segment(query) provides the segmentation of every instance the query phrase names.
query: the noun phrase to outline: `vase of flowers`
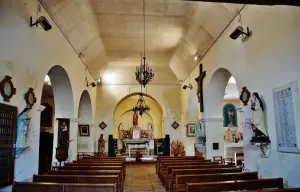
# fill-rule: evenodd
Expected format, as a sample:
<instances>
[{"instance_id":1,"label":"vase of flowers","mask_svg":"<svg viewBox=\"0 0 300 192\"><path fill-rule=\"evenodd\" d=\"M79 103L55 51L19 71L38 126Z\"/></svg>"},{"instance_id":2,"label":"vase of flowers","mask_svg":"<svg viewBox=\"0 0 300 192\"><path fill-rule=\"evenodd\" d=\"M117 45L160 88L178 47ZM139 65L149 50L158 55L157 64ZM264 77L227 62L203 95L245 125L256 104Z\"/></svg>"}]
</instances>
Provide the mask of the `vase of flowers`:
<instances>
[{"instance_id":1,"label":"vase of flowers","mask_svg":"<svg viewBox=\"0 0 300 192\"><path fill-rule=\"evenodd\" d=\"M177 140L176 141L172 141L171 146L171 153L175 156L177 156L183 153L184 149L184 147L183 143Z\"/></svg>"}]
</instances>

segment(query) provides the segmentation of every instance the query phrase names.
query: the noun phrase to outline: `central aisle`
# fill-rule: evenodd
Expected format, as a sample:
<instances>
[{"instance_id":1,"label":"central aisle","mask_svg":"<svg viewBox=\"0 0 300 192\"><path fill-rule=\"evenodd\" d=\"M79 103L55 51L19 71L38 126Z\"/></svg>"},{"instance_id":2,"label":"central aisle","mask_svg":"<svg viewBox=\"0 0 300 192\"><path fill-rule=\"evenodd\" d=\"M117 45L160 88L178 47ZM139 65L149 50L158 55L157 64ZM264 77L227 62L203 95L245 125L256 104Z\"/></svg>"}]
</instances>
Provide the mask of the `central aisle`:
<instances>
[{"instance_id":1,"label":"central aisle","mask_svg":"<svg viewBox=\"0 0 300 192\"><path fill-rule=\"evenodd\" d=\"M155 165L156 164L127 164L126 171L126 175L124 187L124 192L142 192L146 191L161 192L165 192L165 190L161 184L156 174Z\"/></svg>"}]
</instances>

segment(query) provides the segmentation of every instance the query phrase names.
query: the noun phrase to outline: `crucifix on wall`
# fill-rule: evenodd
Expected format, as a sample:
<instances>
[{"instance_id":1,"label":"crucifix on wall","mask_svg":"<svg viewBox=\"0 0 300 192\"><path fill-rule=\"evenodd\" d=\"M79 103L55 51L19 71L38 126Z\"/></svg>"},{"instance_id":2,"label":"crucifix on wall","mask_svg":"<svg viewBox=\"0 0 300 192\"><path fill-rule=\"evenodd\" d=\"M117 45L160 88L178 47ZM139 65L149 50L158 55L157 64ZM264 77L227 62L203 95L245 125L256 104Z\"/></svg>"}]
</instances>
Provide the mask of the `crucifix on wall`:
<instances>
[{"instance_id":1,"label":"crucifix on wall","mask_svg":"<svg viewBox=\"0 0 300 192\"><path fill-rule=\"evenodd\" d=\"M198 101L200 104L200 112L204 112L203 97L203 79L204 79L206 75L206 71L203 71L203 67L202 64L200 64L199 69L199 75L195 80L197 83L197 93Z\"/></svg>"}]
</instances>

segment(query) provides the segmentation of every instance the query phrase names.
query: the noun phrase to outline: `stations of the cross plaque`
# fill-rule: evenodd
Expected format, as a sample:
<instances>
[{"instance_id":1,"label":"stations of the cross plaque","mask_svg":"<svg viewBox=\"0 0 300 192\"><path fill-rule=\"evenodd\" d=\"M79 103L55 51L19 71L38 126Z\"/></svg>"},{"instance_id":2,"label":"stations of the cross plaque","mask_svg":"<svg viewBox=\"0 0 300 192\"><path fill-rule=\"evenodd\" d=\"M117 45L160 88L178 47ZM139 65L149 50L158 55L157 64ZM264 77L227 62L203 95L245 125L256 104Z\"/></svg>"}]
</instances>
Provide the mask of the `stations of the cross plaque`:
<instances>
[{"instance_id":1,"label":"stations of the cross plaque","mask_svg":"<svg viewBox=\"0 0 300 192\"><path fill-rule=\"evenodd\" d=\"M206 75L206 71L203 71L203 66L204 65L200 64L199 69L199 75L195 80L197 83L198 88L197 91L198 102L200 103L200 112L204 112L203 96L203 79L204 79Z\"/></svg>"}]
</instances>

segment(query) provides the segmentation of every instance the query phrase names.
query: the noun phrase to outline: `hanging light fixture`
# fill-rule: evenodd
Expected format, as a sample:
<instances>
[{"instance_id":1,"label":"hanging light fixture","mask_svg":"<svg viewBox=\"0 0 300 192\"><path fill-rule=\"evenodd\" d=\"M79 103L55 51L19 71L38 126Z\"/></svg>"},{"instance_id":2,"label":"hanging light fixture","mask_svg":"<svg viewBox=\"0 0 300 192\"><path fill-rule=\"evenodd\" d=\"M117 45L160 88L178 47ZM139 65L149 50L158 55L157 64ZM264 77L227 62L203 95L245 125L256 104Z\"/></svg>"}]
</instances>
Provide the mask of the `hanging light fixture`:
<instances>
[{"instance_id":1,"label":"hanging light fixture","mask_svg":"<svg viewBox=\"0 0 300 192\"><path fill-rule=\"evenodd\" d=\"M136 105L133 108L133 112L138 112L141 117L145 111L146 112L150 111L150 107L146 104L143 96L143 95L142 91L139 95L139 98Z\"/></svg>"},{"instance_id":2,"label":"hanging light fixture","mask_svg":"<svg viewBox=\"0 0 300 192\"><path fill-rule=\"evenodd\" d=\"M145 0L143 0L143 6L144 24L144 53L141 53L141 65L136 67L136 71L135 73L136 79L139 83L145 87L153 78L154 76L154 69L153 69L146 63L145 48Z\"/></svg>"}]
</instances>

